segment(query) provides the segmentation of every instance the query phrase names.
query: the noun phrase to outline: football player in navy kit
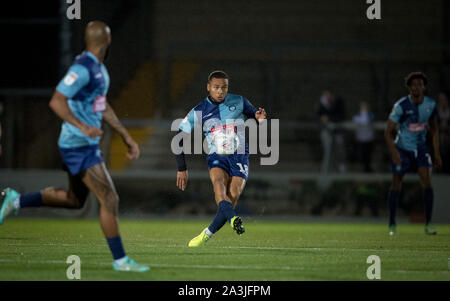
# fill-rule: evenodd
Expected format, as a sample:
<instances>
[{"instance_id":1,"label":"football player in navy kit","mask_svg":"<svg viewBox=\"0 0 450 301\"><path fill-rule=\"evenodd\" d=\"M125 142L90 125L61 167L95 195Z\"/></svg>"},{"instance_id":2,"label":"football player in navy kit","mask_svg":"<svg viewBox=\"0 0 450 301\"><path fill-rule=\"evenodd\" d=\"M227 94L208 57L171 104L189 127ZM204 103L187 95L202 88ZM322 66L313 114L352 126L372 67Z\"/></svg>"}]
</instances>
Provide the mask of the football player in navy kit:
<instances>
[{"instance_id":1,"label":"football player in navy kit","mask_svg":"<svg viewBox=\"0 0 450 301\"><path fill-rule=\"evenodd\" d=\"M215 201L218 207L217 213L212 223L187 244L191 247L197 247L202 245L228 221L234 231L240 235L245 231L241 217L237 216L234 209L248 179L249 165L249 151L244 137L237 130L237 124L243 122L244 118L253 118L261 123L266 117L266 111L262 108L257 109L243 96L228 93L229 82L228 75L222 71L214 71L208 76L207 89L209 94L202 102L192 109L180 125L179 132L187 135L194 129L195 123L200 125L208 142L209 152L207 159L210 177L213 187ZM188 177L187 169L183 153L176 155L178 167L177 178L177 187L182 190L186 188ZM227 141L227 136L231 138ZM227 145L232 147L227 149Z\"/></svg>"},{"instance_id":2,"label":"football player in navy kit","mask_svg":"<svg viewBox=\"0 0 450 301\"><path fill-rule=\"evenodd\" d=\"M417 172L423 187L423 197L425 209L425 233L432 235L436 234L436 230L431 223L432 211L434 199L433 190L431 183L431 170L433 161L426 143L427 132L429 131L432 141L434 152L434 163L437 168L441 168L442 164L439 147L439 137L436 107L436 102L432 99L424 95L427 83L427 77L421 72L411 72L405 79L405 84L410 94L402 98L395 103L388 120L385 132L385 138L392 160L392 170L393 174L392 183L388 196L388 204L390 213L389 220L389 234L393 236L396 232L396 223L395 219L397 206L403 177L408 171ZM392 134L396 131L395 140Z\"/></svg>"},{"instance_id":3,"label":"football player in navy kit","mask_svg":"<svg viewBox=\"0 0 450 301\"><path fill-rule=\"evenodd\" d=\"M99 144L102 133L101 124L103 120L119 133L128 148L127 158L134 159L139 158L139 147L123 126L106 100L106 96L109 86L109 76L103 62L111 43L111 37L110 28L104 23L100 21L92 21L86 26L85 35L86 50L77 57L65 76L58 85L50 101L49 106L63 121L58 144L64 167L68 173L69 189L49 187L39 192L21 195L13 189L7 187L2 193L3 203L0 213L0 224L11 214L17 214L21 208L42 206L78 209L82 208L90 191L95 195L100 204L100 224L114 259L113 268L119 271L148 271L149 267L137 263L132 259L126 256L119 231L118 216L118 210L119 198L113 183L104 163Z\"/></svg>"}]
</instances>

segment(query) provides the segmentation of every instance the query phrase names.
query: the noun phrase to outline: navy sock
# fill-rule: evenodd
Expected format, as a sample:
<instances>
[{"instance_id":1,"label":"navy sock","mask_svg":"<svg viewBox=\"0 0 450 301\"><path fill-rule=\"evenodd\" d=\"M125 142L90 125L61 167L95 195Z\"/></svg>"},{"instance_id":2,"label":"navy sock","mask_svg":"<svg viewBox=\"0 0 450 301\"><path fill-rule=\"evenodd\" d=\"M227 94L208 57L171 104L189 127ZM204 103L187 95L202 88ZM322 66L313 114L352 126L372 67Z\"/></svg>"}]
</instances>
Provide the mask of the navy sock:
<instances>
[{"instance_id":1,"label":"navy sock","mask_svg":"<svg viewBox=\"0 0 450 301\"><path fill-rule=\"evenodd\" d=\"M116 260L124 257L125 256L126 256L121 239L120 235L112 238L106 238L114 260Z\"/></svg>"},{"instance_id":2,"label":"navy sock","mask_svg":"<svg viewBox=\"0 0 450 301\"><path fill-rule=\"evenodd\" d=\"M226 218L220 209L221 208L218 208L217 213L214 219L208 228L213 234L217 232L226 222L227 220Z\"/></svg>"},{"instance_id":3,"label":"navy sock","mask_svg":"<svg viewBox=\"0 0 450 301\"><path fill-rule=\"evenodd\" d=\"M427 188L425 189L424 190L423 197L425 210L426 224L429 224L431 221L432 212L434 200L433 188Z\"/></svg>"},{"instance_id":4,"label":"navy sock","mask_svg":"<svg viewBox=\"0 0 450 301\"><path fill-rule=\"evenodd\" d=\"M20 207L41 207L42 205L42 195L39 191L39 193L32 193L20 196Z\"/></svg>"},{"instance_id":5,"label":"navy sock","mask_svg":"<svg viewBox=\"0 0 450 301\"><path fill-rule=\"evenodd\" d=\"M397 205L400 193L398 192L400 191L390 190L388 196L389 216L389 226L394 225L396 224L395 220L396 214Z\"/></svg>"},{"instance_id":6,"label":"navy sock","mask_svg":"<svg viewBox=\"0 0 450 301\"><path fill-rule=\"evenodd\" d=\"M233 203L223 200L219 203L219 209L223 214L228 221L229 222L231 222L231 220L236 214L232 206L232 204Z\"/></svg>"}]
</instances>

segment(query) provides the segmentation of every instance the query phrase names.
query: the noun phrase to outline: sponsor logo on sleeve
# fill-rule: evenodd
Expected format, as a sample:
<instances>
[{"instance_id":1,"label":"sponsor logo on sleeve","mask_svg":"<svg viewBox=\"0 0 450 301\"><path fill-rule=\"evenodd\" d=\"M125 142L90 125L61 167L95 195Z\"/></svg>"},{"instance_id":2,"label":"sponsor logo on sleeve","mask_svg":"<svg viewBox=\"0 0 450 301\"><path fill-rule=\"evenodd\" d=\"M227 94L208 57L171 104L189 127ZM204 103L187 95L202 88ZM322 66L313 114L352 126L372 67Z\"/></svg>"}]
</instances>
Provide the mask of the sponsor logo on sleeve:
<instances>
[{"instance_id":1,"label":"sponsor logo on sleeve","mask_svg":"<svg viewBox=\"0 0 450 301\"><path fill-rule=\"evenodd\" d=\"M78 75L74 72L73 71L69 72L64 79L64 83L68 86L70 86L78 79Z\"/></svg>"}]
</instances>

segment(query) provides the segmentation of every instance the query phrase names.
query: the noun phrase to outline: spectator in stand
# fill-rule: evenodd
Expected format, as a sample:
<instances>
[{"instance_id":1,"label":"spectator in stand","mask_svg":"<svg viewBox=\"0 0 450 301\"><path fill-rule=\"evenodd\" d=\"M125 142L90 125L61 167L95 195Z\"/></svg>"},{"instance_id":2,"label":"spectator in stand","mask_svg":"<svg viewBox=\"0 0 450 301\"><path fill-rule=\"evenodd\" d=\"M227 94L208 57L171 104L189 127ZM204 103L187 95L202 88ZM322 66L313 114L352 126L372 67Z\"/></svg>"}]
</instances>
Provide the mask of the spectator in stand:
<instances>
[{"instance_id":1,"label":"spectator in stand","mask_svg":"<svg viewBox=\"0 0 450 301\"><path fill-rule=\"evenodd\" d=\"M364 170L364 172L368 173L372 172L371 161L373 149L374 134L374 130L372 126L372 123L374 119L374 114L370 112L370 108L367 102L360 102L360 109L359 113L353 116L353 121L356 125L355 133L357 144L357 149L358 161L362 163Z\"/></svg>"},{"instance_id":2,"label":"spectator in stand","mask_svg":"<svg viewBox=\"0 0 450 301\"><path fill-rule=\"evenodd\" d=\"M346 172L345 157L345 149L343 132L341 128L339 128L340 123L344 121L345 117L345 110L343 98L336 96L328 90L322 92L318 106L317 113L319 117L321 126L321 131L320 135L323 148L323 158L321 170L322 173L326 173L330 170L332 150L333 150L334 162L337 166L339 172Z\"/></svg>"}]
</instances>

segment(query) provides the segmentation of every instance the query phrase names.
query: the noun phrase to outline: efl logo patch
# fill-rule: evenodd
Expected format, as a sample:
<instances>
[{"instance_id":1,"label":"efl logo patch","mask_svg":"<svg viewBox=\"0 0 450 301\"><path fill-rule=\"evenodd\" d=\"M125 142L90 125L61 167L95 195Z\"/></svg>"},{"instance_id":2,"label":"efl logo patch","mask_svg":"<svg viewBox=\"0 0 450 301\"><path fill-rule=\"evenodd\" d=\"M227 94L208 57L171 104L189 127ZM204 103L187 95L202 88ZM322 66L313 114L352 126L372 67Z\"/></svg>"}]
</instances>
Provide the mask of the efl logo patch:
<instances>
[{"instance_id":1,"label":"efl logo patch","mask_svg":"<svg viewBox=\"0 0 450 301\"><path fill-rule=\"evenodd\" d=\"M99 96L97 96L94 101L94 111L95 113L104 111L106 108L106 97L103 95Z\"/></svg>"},{"instance_id":2,"label":"efl logo patch","mask_svg":"<svg viewBox=\"0 0 450 301\"><path fill-rule=\"evenodd\" d=\"M67 86L71 86L78 78L78 75L72 71L64 78L64 82Z\"/></svg>"}]
</instances>

